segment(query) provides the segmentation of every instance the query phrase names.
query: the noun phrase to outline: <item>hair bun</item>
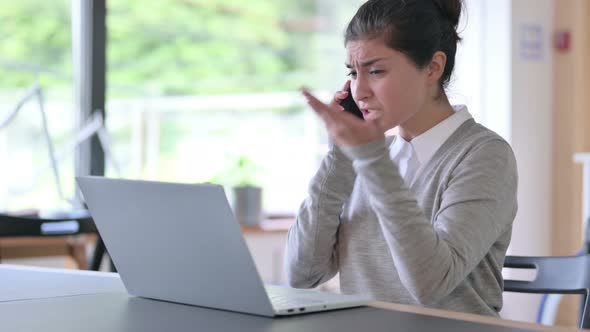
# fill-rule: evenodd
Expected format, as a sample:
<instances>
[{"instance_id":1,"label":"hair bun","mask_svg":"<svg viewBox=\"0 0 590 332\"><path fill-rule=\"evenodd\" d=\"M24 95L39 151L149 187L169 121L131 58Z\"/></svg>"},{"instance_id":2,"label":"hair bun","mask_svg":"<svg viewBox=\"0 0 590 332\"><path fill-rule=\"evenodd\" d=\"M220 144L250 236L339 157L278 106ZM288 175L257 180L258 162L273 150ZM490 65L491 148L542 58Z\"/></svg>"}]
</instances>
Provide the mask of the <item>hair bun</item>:
<instances>
[{"instance_id":1,"label":"hair bun","mask_svg":"<svg viewBox=\"0 0 590 332\"><path fill-rule=\"evenodd\" d=\"M459 24L459 21L462 9L462 0L433 0L439 9L442 15L445 19L449 20L453 27L457 28Z\"/></svg>"}]
</instances>

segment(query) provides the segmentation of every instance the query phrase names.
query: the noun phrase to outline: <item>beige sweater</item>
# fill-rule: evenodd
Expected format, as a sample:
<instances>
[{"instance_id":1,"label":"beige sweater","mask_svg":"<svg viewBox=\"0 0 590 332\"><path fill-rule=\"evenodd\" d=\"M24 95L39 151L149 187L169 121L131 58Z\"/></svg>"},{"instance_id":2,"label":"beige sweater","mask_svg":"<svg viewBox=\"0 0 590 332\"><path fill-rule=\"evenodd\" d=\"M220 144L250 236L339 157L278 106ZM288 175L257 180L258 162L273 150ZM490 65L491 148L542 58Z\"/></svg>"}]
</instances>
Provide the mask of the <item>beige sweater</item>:
<instances>
[{"instance_id":1,"label":"beige sweater","mask_svg":"<svg viewBox=\"0 0 590 332\"><path fill-rule=\"evenodd\" d=\"M339 271L341 292L370 294L377 300L418 305L479 314L496 315L502 308L503 281L501 271L506 251L510 241L512 225L516 212L517 173L514 155L510 147L501 137L472 120L467 120L451 135L419 172L420 176L409 189L400 176L396 164L390 160L388 146L392 142L390 138L351 148L332 147L309 186L309 196L302 204L295 223L289 231L285 262L289 282L293 287L310 288L327 281Z\"/></svg>"}]
</instances>

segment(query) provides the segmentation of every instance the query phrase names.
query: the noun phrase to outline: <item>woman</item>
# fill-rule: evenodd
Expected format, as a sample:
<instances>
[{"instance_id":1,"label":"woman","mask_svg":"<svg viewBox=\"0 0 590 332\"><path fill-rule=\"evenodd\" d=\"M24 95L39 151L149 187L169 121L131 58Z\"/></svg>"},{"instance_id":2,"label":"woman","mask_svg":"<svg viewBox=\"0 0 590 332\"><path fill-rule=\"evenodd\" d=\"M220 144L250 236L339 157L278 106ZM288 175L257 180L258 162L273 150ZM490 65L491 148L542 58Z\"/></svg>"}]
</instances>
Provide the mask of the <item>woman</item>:
<instances>
[{"instance_id":1,"label":"woman","mask_svg":"<svg viewBox=\"0 0 590 332\"><path fill-rule=\"evenodd\" d=\"M497 316L502 306L503 281L501 272L516 211L517 172L514 155L509 145L498 135L474 121L465 106L451 106L445 93L453 68L458 36L456 31L462 7L461 0L370 0L361 6L347 27L345 41L350 80L329 105L322 103L306 90L301 91L311 107L325 123L333 144L309 186L309 196L302 204L295 223L289 231L285 266L292 287L311 288L327 281L339 272L341 292L370 294L379 300ZM348 83L365 121L343 111L338 102L346 97ZM384 133L396 126L400 135L385 138Z\"/></svg>"}]
</instances>

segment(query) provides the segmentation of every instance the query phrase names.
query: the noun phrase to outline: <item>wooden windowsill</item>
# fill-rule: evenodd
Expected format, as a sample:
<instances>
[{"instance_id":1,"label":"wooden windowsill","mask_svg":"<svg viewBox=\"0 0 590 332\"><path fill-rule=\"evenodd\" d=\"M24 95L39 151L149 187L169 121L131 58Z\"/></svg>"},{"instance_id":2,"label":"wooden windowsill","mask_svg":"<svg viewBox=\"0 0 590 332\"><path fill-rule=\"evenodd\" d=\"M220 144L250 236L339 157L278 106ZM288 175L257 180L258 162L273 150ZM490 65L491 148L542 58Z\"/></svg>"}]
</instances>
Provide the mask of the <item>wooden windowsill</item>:
<instances>
[{"instance_id":1,"label":"wooden windowsill","mask_svg":"<svg viewBox=\"0 0 590 332\"><path fill-rule=\"evenodd\" d=\"M0 259L13 259L37 257L66 256L72 257L76 262L78 266L84 269L86 269L85 248L88 244L93 245L96 240L96 235L92 234L83 234L85 235L67 236L29 237L6 237L0 238ZM280 234L286 233L294 222L294 218L283 218L281 219L268 219L263 221L258 225L240 225L243 234L248 235Z\"/></svg>"}]
</instances>

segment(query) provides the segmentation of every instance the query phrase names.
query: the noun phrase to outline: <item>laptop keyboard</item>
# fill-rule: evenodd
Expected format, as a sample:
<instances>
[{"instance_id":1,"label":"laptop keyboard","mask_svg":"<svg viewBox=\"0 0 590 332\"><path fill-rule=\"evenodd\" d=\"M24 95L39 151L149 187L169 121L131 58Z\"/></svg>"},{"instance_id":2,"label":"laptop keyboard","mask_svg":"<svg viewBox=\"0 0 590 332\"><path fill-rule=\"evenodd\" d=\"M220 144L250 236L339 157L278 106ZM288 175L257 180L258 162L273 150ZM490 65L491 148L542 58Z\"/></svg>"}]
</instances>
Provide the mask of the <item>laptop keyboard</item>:
<instances>
[{"instance_id":1,"label":"laptop keyboard","mask_svg":"<svg viewBox=\"0 0 590 332\"><path fill-rule=\"evenodd\" d=\"M304 306L312 304L316 304L323 303L323 301L306 298L294 298L279 294L271 295L269 293L269 298L273 305L280 307L293 307Z\"/></svg>"},{"instance_id":2,"label":"laptop keyboard","mask_svg":"<svg viewBox=\"0 0 590 332\"><path fill-rule=\"evenodd\" d=\"M297 307L316 304L324 303L325 301L312 297L316 294L308 294L308 292L299 290L287 289L282 287L272 286L267 285L266 288L269 298L273 305L277 307Z\"/></svg>"}]
</instances>

